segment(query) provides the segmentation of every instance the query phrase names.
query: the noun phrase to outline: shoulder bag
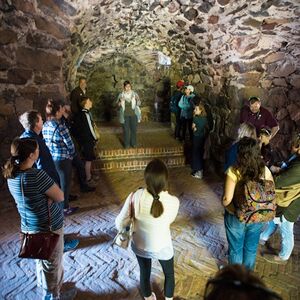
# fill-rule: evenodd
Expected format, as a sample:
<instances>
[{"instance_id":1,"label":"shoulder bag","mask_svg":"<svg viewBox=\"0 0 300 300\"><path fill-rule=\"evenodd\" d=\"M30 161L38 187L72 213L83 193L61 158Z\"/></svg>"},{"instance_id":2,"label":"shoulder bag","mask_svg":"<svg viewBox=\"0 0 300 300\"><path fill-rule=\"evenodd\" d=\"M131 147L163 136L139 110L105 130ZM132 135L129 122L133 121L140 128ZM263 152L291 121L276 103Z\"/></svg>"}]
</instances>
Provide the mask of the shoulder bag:
<instances>
[{"instance_id":1,"label":"shoulder bag","mask_svg":"<svg viewBox=\"0 0 300 300\"><path fill-rule=\"evenodd\" d=\"M117 234L113 241L113 245L116 245L122 248L126 249L129 247L133 232L134 214L134 202L133 197L135 193L133 192L130 197L130 219L129 224L128 224L120 231Z\"/></svg>"},{"instance_id":2,"label":"shoulder bag","mask_svg":"<svg viewBox=\"0 0 300 300\"><path fill-rule=\"evenodd\" d=\"M48 207L48 219L49 231L47 232L29 233L25 233L21 232L20 235L21 246L20 251L18 256L21 258L26 258L37 259L48 260L51 256L57 244L59 238L58 234L51 232L51 220L49 206ZM21 179L21 185L22 197L24 205L25 217L25 224L27 227L26 220L26 216L25 201L23 183L23 173Z\"/></svg>"}]
</instances>

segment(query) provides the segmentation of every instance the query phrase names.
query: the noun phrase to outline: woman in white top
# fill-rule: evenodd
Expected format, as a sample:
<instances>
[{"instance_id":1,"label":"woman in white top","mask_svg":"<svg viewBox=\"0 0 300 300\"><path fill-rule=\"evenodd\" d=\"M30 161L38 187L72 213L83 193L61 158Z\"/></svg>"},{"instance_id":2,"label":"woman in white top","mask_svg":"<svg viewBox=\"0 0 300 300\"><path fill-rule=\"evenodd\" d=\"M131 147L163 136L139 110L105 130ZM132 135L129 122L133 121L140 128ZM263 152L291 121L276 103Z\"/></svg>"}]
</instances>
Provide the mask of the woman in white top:
<instances>
[{"instance_id":1,"label":"woman in white top","mask_svg":"<svg viewBox=\"0 0 300 300\"><path fill-rule=\"evenodd\" d=\"M119 122L123 125L124 133L124 144L125 148L131 147L135 148L137 144L136 138L137 124L141 119L141 112L139 107L141 103L140 99L137 93L132 90L131 84L128 80L123 83L124 89L123 87L123 92L119 94L117 99L117 103L119 107Z\"/></svg>"},{"instance_id":2,"label":"woman in white top","mask_svg":"<svg viewBox=\"0 0 300 300\"><path fill-rule=\"evenodd\" d=\"M253 270L255 265L256 255L260 234L265 223L264 219L266 218L264 210L256 210L255 206L248 208L252 211L251 218L251 223L249 217L245 223L239 214L244 204L245 196L239 197L237 191L246 183L251 181L260 182L261 180L270 181L271 186L275 187L272 175L269 169L265 166L261 156L259 144L254 138L244 137L238 142L237 162L226 171L226 178L223 199L223 204L225 207L225 213L224 218L225 228L228 244L228 260L230 264L243 264L249 269ZM266 191L266 183L264 185Z\"/></svg>"},{"instance_id":3,"label":"woman in white top","mask_svg":"<svg viewBox=\"0 0 300 300\"><path fill-rule=\"evenodd\" d=\"M144 173L144 177L147 188L141 188L129 195L120 213L116 219L116 228L120 231L127 225L130 218L131 203L133 204L134 218L134 230L131 247L136 255L140 268L140 286L144 299L155 300L156 296L152 292L150 283L151 267L151 259L158 259L163 269L165 277L164 291L165 299L173 299L175 283L174 272L174 253L170 230L170 225L175 219L177 215L179 207L179 202L178 198L169 194L167 190L168 182L168 171L166 166L160 159L153 159L147 166Z\"/></svg>"}]
</instances>

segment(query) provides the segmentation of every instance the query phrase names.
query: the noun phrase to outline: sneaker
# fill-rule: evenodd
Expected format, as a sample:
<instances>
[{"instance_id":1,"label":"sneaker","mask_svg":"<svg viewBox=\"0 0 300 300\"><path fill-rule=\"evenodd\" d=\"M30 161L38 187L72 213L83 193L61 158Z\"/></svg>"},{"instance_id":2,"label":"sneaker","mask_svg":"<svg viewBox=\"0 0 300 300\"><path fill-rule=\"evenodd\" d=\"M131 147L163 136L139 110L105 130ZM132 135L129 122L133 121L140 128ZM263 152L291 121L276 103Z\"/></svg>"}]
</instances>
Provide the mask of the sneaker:
<instances>
[{"instance_id":1,"label":"sneaker","mask_svg":"<svg viewBox=\"0 0 300 300\"><path fill-rule=\"evenodd\" d=\"M79 208L80 207L71 207L64 209L64 215L67 216L68 216L76 212Z\"/></svg>"},{"instance_id":2,"label":"sneaker","mask_svg":"<svg viewBox=\"0 0 300 300\"><path fill-rule=\"evenodd\" d=\"M71 300L75 299L75 298L77 294L77 289L75 288L71 288L65 291L61 292L60 297L59 299L62 300Z\"/></svg>"},{"instance_id":3,"label":"sneaker","mask_svg":"<svg viewBox=\"0 0 300 300\"><path fill-rule=\"evenodd\" d=\"M97 182L92 178L86 181L86 182L88 186L92 187L96 187L97 186Z\"/></svg>"},{"instance_id":4,"label":"sneaker","mask_svg":"<svg viewBox=\"0 0 300 300\"><path fill-rule=\"evenodd\" d=\"M286 262L289 260L284 260L282 259L278 256L276 255L266 254L262 256L262 258L271 263L284 265L288 263Z\"/></svg>"},{"instance_id":5,"label":"sneaker","mask_svg":"<svg viewBox=\"0 0 300 300\"><path fill-rule=\"evenodd\" d=\"M190 175L193 175L191 176L198 179L202 179L203 177L202 171L197 171L195 172L194 172Z\"/></svg>"},{"instance_id":6,"label":"sneaker","mask_svg":"<svg viewBox=\"0 0 300 300\"><path fill-rule=\"evenodd\" d=\"M75 195L71 194L69 196L69 203L70 201L74 201L78 200L78 195L73 194Z\"/></svg>"},{"instance_id":7,"label":"sneaker","mask_svg":"<svg viewBox=\"0 0 300 300\"><path fill-rule=\"evenodd\" d=\"M77 239L74 239L70 240L65 240L64 243L64 248L63 252L65 252L76 249L79 243L79 240Z\"/></svg>"},{"instance_id":8,"label":"sneaker","mask_svg":"<svg viewBox=\"0 0 300 300\"><path fill-rule=\"evenodd\" d=\"M96 190L96 187L90 186L87 184L83 186L82 186L80 190L81 192L85 193L92 192Z\"/></svg>"},{"instance_id":9,"label":"sneaker","mask_svg":"<svg viewBox=\"0 0 300 300\"><path fill-rule=\"evenodd\" d=\"M156 296L154 292L152 292L151 296L147 297L144 297L145 300L157 300Z\"/></svg>"}]
</instances>

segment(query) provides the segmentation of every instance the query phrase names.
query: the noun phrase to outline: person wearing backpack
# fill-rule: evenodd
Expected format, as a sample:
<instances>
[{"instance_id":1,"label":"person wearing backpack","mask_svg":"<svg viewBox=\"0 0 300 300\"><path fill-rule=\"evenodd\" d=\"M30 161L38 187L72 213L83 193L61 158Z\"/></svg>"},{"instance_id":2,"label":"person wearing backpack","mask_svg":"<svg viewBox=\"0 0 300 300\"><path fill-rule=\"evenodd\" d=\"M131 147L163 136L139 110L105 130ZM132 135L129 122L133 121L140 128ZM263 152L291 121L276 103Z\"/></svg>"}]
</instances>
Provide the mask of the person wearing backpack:
<instances>
[{"instance_id":1,"label":"person wearing backpack","mask_svg":"<svg viewBox=\"0 0 300 300\"><path fill-rule=\"evenodd\" d=\"M286 264L294 248L294 235L293 230L294 224L297 220L300 214L300 135L298 132L292 139L291 153L294 158L286 168L282 170L281 174L275 178L277 210L276 211L276 218L268 223L268 225L260 236L260 244L264 244L276 230L279 227L281 238L281 248L278 255L265 254L263 258L272 263L282 264Z\"/></svg>"},{"instance_id":2,"label":"person wearing backpack","mask_svg":"<svg viewBox=\"0 0 300 300\"><path fill-rule=\"evenodd\" d=\"M174 91L172 96L170 100L170 106L171 118L172 122L175 118L175 131L174 133L175 139L180 139L181 125L180 118L181 110L178 105L178 103L180 100L183 94L182 95L182 90L184 86L184 82L183 80L179 80L176 84L176 90Z\"/></svg>"},{"instance_id":3,"label":"person wearing backpack","mask_svg":"<svg viewBox=\"0 0 300 300\"><path fill-rule=\"evenodd\" d=\"M222 202L225 207L224 223L228 245L228 258L229 264L242 264L249 269L253 270L255 265L256 257L260 234L265 223L273 219L275 215L276 204L275 203L275 188L273 178L271 172L265 165L262 159L259 144L254 138L245 137L239 140L237 158L236 163L228 168L226 172L226 176L224 192Z\"/></svg>"}]
</instances>

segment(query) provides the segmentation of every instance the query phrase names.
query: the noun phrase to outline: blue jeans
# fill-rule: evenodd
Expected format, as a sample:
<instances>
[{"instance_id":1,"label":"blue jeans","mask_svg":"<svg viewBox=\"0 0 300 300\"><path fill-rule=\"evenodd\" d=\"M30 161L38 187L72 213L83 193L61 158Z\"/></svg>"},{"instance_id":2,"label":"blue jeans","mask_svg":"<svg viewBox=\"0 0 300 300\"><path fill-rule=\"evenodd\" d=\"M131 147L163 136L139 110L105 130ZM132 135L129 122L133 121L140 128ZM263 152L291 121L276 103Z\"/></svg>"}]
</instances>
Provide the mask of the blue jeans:
<instances>
[{"instance_id":1,"label":"blue jeans","mask_svg":"<svg viewBox=\"0 0 300 300\"><path fill-rule=\"evenodd\" d=\"M71 182L72 168L72 160L68 159L64 159L66 160L58 160L54 161L55 166L60 179L60 186L62 190L64 193L64 202L63 204L65 209L69 208L69 198Z\"/></svg>"},{"instance_id":2,"label":"blue jeans","mask_svg":"<svg viewBox=\"0 0 300 300\"><path fill-rule=\"evenodd\" d=\"M279 257L283 260L288 260L293 250L294 244L294 235L293 231L294 223L289 221L285 219L283 215L281 217L277 217L273 220L269 222L261 234L260 237L261 240L267 241L272 234L276 231L276 230L278 226L280 230L281 240L281 249L279 253Z\"/></svg>"},{"instance_id":3,"label":"blue jeans","mask_svg":"<svg viewBox=\"0 0 300 300\"><path fill-rule=\"evenodd\" d=\"M245 265L248 269L253 270L255 266L256 256L260 235L260 234L265 223L254 223L248 224L240 222L236 216L229 213L225 210L224 220L226 233L228 244L229 258L228 256L229 264L241 264Z\"/></svg>"}]
</instances>

